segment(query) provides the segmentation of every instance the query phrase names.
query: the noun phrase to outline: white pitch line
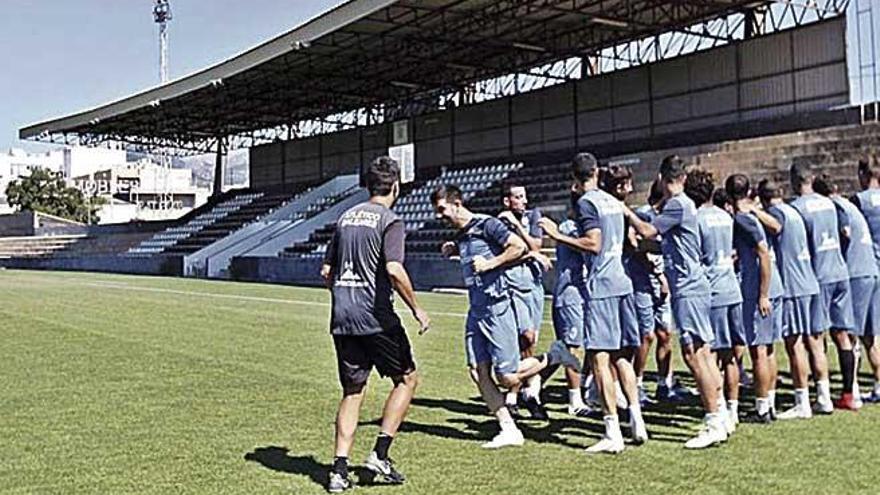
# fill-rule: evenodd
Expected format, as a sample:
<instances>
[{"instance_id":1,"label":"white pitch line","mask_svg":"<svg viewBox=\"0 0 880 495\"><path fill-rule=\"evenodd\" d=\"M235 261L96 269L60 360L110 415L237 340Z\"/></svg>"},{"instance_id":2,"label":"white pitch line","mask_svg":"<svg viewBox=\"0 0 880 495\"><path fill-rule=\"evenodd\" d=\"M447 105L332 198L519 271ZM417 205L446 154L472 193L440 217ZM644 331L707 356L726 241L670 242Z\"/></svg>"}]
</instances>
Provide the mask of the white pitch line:
<instances>
[{"instance_id":1,"label":"white pitch line","mask_svg":"<svg viewBox=\"0 0 880 495\"><path fill-rule=\"evenodd\" d=\"M222 299L300 305L305 305L329 307L329 303L324 302L293 299L284 299L232 294L223 294L152 287L139 287L123 283L99 281L95 282L83 282L71 277L61 277L57 278L42 278L46 281L54 281L62 280L68 283L83 286L111 289L117 289L142 292L162 293ZM429 315L446 316L460 318L466 318L467 314L435 311L428 311ZM549 322L544 321L542 326L549 326Z\"/></svg>"},{"instance_id":2,"label":"white pitch line","mask_svg":"<svg viewBox=\"0 0 880 495\"><path fill-rule=\"evenodd\" d=\"M110 282L92 282L77 284L102 288L109 288L136 291L144 292L165 293L180 295L196 296L214 298L239 300L300 305L305 305L329 307L331 305L325 302L290 299L269 298L265 297L230 294L222 294L206 292L188 291L181 290L150 287L138 287L125 284ZM467 314L434 311L430 311L429 314L454 317L465 318Z\"/></svg>"}]
</instances>

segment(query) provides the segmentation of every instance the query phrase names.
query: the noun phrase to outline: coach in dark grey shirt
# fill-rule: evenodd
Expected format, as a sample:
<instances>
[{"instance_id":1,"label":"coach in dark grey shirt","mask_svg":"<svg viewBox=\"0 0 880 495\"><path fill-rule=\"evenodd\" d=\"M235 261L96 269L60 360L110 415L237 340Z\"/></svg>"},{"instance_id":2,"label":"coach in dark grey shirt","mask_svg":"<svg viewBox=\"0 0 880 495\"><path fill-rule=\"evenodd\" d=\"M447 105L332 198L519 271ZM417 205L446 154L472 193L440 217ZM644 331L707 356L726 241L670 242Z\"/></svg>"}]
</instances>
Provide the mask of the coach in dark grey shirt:
<instances>
[{"instance_id":1,"label":"coach in dark grey shirt","mask_svg":"<svg viewBox=\"0 0 880 495\"><path fill-rule=\"evenodd\" d=\"M397 291L421 326L420 334L428 330L431 321L418 302L404 266L404 223L390 208L400 194L400 168L396 161L385 156L373 161L366 172L366 184L371 196L369 200L346 211L340 218L322 267L322 274L332 293L331 330L336 350L339 376L343 391L336 422L336 451L328 487L331 492L340 492L352 487L348 477L348 460L359 418L359 411L368 377L374 366L383 377L388 377L395 383L385 406L381 429L374 448L365 463L366 467L391 483L402 483L405 478L393 468L388 452L391 442L406 414L417 384L415 365L407 335L393 309L393 291Z\"/></svg>"}]
</instances>

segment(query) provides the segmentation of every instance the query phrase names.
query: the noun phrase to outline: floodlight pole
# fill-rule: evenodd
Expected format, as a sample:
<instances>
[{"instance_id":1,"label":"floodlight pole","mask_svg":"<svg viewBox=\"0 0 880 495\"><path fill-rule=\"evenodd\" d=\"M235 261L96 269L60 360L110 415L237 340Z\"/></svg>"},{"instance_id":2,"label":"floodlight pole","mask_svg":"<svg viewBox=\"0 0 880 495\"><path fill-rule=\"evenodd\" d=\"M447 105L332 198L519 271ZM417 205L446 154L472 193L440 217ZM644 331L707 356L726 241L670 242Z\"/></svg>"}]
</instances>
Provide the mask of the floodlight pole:
<instances>
[{"instance_id":1,"label":"floodlight pole","mask_svg":"<svg viewBox=\"0 0 880 495\"><path fill-rule=\"evenodd\" d=\"M154 16L154 20L159 26L159 69L160 83L165 84L168 80L168 41L167 24L172 19L172 15L169 0L155 0L153 12Z\"/></svg>"}]
</instances>

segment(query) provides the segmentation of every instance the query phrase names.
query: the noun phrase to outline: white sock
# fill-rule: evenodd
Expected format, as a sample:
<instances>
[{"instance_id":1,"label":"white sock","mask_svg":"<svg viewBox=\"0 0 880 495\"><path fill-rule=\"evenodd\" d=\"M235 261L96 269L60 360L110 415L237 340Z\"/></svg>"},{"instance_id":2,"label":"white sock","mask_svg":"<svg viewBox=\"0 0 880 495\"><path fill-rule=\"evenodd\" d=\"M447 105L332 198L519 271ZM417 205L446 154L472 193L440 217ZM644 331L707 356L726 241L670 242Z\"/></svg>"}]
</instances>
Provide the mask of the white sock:
<instances>
[{"instance_id":1,"label":"white sock","mask_svg":"<svg viewBox=\"0 0 880 495\"><path fill-rule=\"evenodd\" d=\"M873 388L873 391L875 395L880 395L880 381L875 381Z\"/></svg>"},{"instance_id":2,"label":"white sock","mask_svg":"<svg viewBox=\"0 0 880 495\"><path fill-rule=\"evenodd\" d=\"M517 403L517 393L512 391L508 391L506 394L505 399L505 404L510 405L516 405Z\"/></svg>"},{"instance_id":3,"label":"white sock","mask_svg":"<svg viewBox=\"0 0 880 495\"><path fill-rule=\"evenodd\" d=\"M605 425L605 432L606 438L613 439L620 439L622 442L622 434L620 428L618 417L615 415L609 415L602 417Z\"/></svg>"},{"instance_id":4,"label":"white sock","mask_svg":"<svg viewBox=\"0 0 880 495\"><path fill-rule=\"evenodd\" d=\"M730 400L728 401L727 402L727 406L728 414L735 419L738 417L738 400Z\"/></svg>"},{"instance_id":5,"label":"white sock","mask_svg":"<svg viewBox=\"0 0 880 495\"><path fill-rule=\"evenodd\" d=\"M857 341L855 346L853 350L854 360L854 366L853 383L852 392L853 396L856 401L861 401L861 393L859 384L858 379L858 373L860 366L860 348Z\"/></svg>"},{"instance_id":6,"label":"white sock","mask_svg":"<svg viewBox=\"0 0 880 495\"><path fill-rule=\"evenodd\" d=\"M763 415L769 413L769 399L766 397L757 397L756 400L756 410L759 415Z\"/></svg>"},{"instance_id":7,"label":"white sock","mask_svg":"<svg viewBox=\"0 0 880 495\"><path fill-rule=\"evenodd\" d=\"M498 421L502 431L512 431L519 430L509 411L506 407L500 407L496 413L496 417Z\"/></svg>"},{"instance_id":8,"label":"white sock","mask_svg":"<svg viewBox=\"0 0 880 495\"><path fill-rule=\"evenodd\" d=\"M619 381L614 381L617 404L617 406L624 409L628 408L629 405L621 385Z\"/></svg>"},{"instance_id":9,"label":"white sock","mask_svg":"<svg viewBox=\"0 0 880 495\"><path fill-rule=\"evenodd\" d=\"M776 409L775 407L776 391L775 389L772 389L768 391L769 410L774 412L775 414Z\"/></svg>"},{"instance_id":10,"label":"white sock","mask_svg":"<svg viewBox=\"0 0 880 495\"><path fill-rule=\"evenodd\" d=\"M523 392L526 397L535 399L540 404L541 379L539 375L534 375L527 380L526 385Z\"/></svg>"},{"instance_id":11,"label":"white sock","mask_svg":"<svg viewBox=\"0 0 880 495\"><path fill-rule=\"evenodd\" d=\"M569 405L574 409L582 409L586 407L581 396L579 387L574 389L569 389Z\"/></svg>"},{"instance_id":12,"label":"white sock","mask_svg":"<svg viewBox=\"0 0 880 495\"><path fill-rule=\"evenodd\" d=\"M817 388L817 402L824 404L831 404L830 384L830 380L818 380L816 384Z\"/></svg>"},{"instance_id":13,"label":"white sock","mask_svg":"<svg viewBox=\"0 0 880 495\"><path fill-rule=\"evenodd\" d=\"M704 420L707 425L712 428L722 429L726 431L726 427L724 425L724 416L719 413L710 413L706 415Z\"/></svg>"},{"instance_id":14,"label":"white sock","mask_svg":"<svg viewBox=\"0 0 880 495\"><path fill-rule=\"evenodd\" d=\"M795 389L795 403L796 407L809 409L809 392L808 388L801 388L799 389Z\"/></svg>"},{"instance_id":15,"label":"white sock","mask_svg":"<svg viewBox=\"0 0 880 495\"><path fill-rule=\"evenodd\" d=\"M673 386L674 381L673 376L674 375L670 373L669 375L663 378L661 383L666 386L666 387L671 389Z\"/></svg>"},{"instance_id":16,"label":"white sock","mask_svg":"<svg viewBox=\"0 0 880 495\"><path fill-rule=\"evenodd\" d=\"M634 404L629 407L629 412L632 418L634 423L643 423L644 421L642 415L641 406L638 402Z\"/></svg>"},{"instance_id":17,"label":"white sock","mask_svg":"<svg viewBox=\"0 0 880 495\"><path fill-rule=\"evenodd\" d=\"M644 383L643 380L643 376L638 376L637 379L637 387L639 388L643 388Z\"/></svg>"}]
</instances>

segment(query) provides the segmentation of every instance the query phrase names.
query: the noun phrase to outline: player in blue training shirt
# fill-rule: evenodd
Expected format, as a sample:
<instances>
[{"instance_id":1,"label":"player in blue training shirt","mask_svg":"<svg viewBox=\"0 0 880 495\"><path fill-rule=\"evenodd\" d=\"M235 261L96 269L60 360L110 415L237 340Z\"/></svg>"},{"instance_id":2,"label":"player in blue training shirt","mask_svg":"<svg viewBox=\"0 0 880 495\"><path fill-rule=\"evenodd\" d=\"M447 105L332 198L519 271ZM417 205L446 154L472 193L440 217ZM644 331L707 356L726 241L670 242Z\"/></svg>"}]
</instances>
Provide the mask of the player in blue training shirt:
<instances>
[{"instance_id":1,"label":"player in blue training shirt","mask_svg":"<svg viewBox=\"0 0 880 495\"><path fill-rule=\"evenodd\" d=\"M688 173L684 191L698 207L697 216L699 230L702 265L708 277L711 293L711 323L716 337L711 349L717 354L724 381L720 407L727 408L727 433L734 432L738 419L739 389L740 385L739 362L745 349L746 341L743 324L742 305L743 300L734 267L734 252L733 241L734 221L730 214L711 203L715 187L713 175L709 172L701 169L692 169Z\"/></svg>"},{"instance_id":2,"label":"player in blue training shirt","mask_svg":"<svg viewBox=\"0 0 880 495\"><path fill-rule=\"evenodd\" d=\"M624 207L628 219L639 234L649 239L662 235L661 245L664 257L666 275L669 282L673 316L679 331L683 357L695 378L706 415L703 428L697 436L686 442L685 447L691 449L706 448L727 440L726 408L719 408L721 377L710 348L714 340L710 317L711 299L709 283L700 261L700 243L696 207L693 201L684 194L684 186L687 176L683 159L673 155L663 159L660 166L660 179L663 184L665 201L663 209L652 223L645 222L629 209Z\"/></svg>"},{"instance_id":3,"label":"player in blue training shirt","mask_svg":"<svg viewBox=\"0 0 880 495\"><path fill-rule=\"evenodd\" d=\"M775 223L763 223L771 239L776 257L777 266L783 282L782 335L788 356L795 393L795 406L777 415L780 420L812 418L809 396L809 362L806 349L806 340L821 324L821 305L818 282L813 271L806 230L802 217L794 208L783 202L783 188L766 179L758 184L758 195L766 212L775 219Z\"/></svg>"},{"instance_id":4,"label":"player in blue training shirt","mask_svg":"<svg viewBox=\"0 0 880 495\"><path fill-rule=\"evenodd\" d=\"M583 353L584 342L583 293L585 289L585 270L582 253L562 243L556 245L556 282L553 293L552 316L556 338L564 342L568 347L569 351L576 355ZM589 415L591 409L584 403L581 391L581 373L572 369L565 369L569 400L568 414L582 418ZM560 234L577 238L577 225L575 221L574 205L570 205L567 212L567 219L558 225Z\"/></svg>"},{"instance_id":5,"label":"player in blue training shirt","mask_svg":"<svg viewBox=\"0 0 880 495\"><path fill-rule=\"evenodd\" d=\"M862 191L855 195L852 200L862 213L866 219L872 240L875 263L880 270L880 164L876 155L871 155L859 161L858 170L858 176ZM868 358L872 363L880 361L880 341L875 337L880 336L880 289L878 289L871 300L864 334L862 338ZM880 402L880 371L876 366L874 370L874 382L871 394L865 397L866 401L874 403Z\"/></svg>"},{"instance_id":6,"label":"player in blue training shirt","mask_svg":"<svg viewBox=\"0 0 880 495\"><path fill-rule=\"evenodd\" d=\"M604 413L605 435L599 442L587 449L587 453L619 453L625 448L617 416L617 400L611 366L615 367L629 406L631 432L636 443L644 443L648 437L641 411L633 368L630 360L632 353L625 350L638 348L639 340L631 283L625 273L621 259L625 232L622 203L598 187L598 163L590 153L577 154L572 163L573 190L582 193L577 203L578 237L563 235L552 221L546 218L541 220L541 226L552 239L584 253L587 276L585 283L585 345L601 398Z\"/></svg>"},{"instance_id":7,"label":"player in blue training shirt","mask_svg":"<svg viewBox=\"0 0 880 495\"><path fill-rule=\"evenodd\" d=\"M765 223L772 225L774 231L780 230L776 220L757 206L752 198L751 181L743 174L733 174L726 179L725 187L735 211L734 244L738 255L741 279L741 292L743 296L743 318L746 338L752 360L755 397L755 411L744 419L749 422L766 424L773 421L775 413L775 391L778 369L774 344L782 339L783 296L784 291L773 248L767 237L764 227Z\"/></svg>"},{"instance_id":8,"label":"player in blue training shirt","mask_svg":"<svg viewBox=\"0 0 880 495\"><path fill-rule=\"evenodd\" d=\"M830 329L831 334L838 351L838 357L843 378L843 394L832 406L842 409L854 410L856 406L852 393L855 371L855 362L850 334L854 326L849 273L843 257L839 233L846 218L841 216L831 200L816 193L813 189L815 174L805 163L795 163L790 168L790 181L796 197L791 204L802 216L807 230L813 268L820 286L822 317L821 331L809 337L808 344L819 397L818 410L823 413L831 413L832 409L829 404L830 388L828 365L822 352L825 345L824 332Z\"/></svg>"},{"instance_id":9,"label":"player in blue training shirt","mask_svg":"<svg viewBox=\"0 0 880 495\"><path fill-rule=\"evenodd\" d=\"M693 392L674 378L672 367L672 349L671 332L672 318L669 297L669 287L664 271L664 264L659 245L656 241L646 242L630 227L630 240L635 249L625 250L624 255L625 268L633 283L637 314L642 342L634 364L640 391L640 396L644 397L643 388L643 376L652 344L656 339L655 359L657 366L657 376L658 382L654 399L661 402L682 402L693 396ZM663 198L662 184L658 179L652 183L647 203L633 211L645 222L652 222L660 212L661 202Z\"/></svg>"},{"instance_id":10,"label":"player in blue training shirt","mask_svg":"<svg viewBox=\"0 0 880 495\"><path fill-rule=\"evenodd\" d=\"M470 374L490 410L500 422L501 432L482 447L492 449L523 444L524 440L504 402L504 398L492 376L493 371L499 384L507 388L516 387L549 365L559 364L580 369L580 362L558 341L552 344L547 354L521 359L515 318L511 306L508 278L505 274L508 265L519 260L528 250L523 240L513 233L497 218L474 214L462 204L463 195L456 186L441 186L432 193L432 201L437 219L457 229L456 244L460 259L464 281L468 289L469 307L465 329L465 347ZM453 246L444 243L444 254L453 255Z\"/></svg>"},{"instance_id":11,"label":"player in blue training shirt","mask_svg":"<svg viewBox=\"0 0 880 495\"><path fill-rule=\"evenodd\" d=\"M849 226L840 231L843 246L844 256L849 272L854 322L852 341L854 349L858 349L859 339L870 350L874 340L867 336L868 320L872 302L878 289L878 276L880 272L874 258L873 239L866 218L855 204L840 195L837 186L828 174L822 173L814 180L814 191L831 199L846 218L845 223ZM857 408L862 407L862 396L858 382L858 373L854 373L853 382L853 405ZM880 374L880 363L877 353L868 352L867 356L874 375ZM859 370L859 354L854 353L854 369Z\"/></svg>"},{"instance_id":12,"label":"player in blue training shirt","mask_svg":"<svg viewBox=\"0 0 880 495\"><path fill-rule=\"evenodd\" d=\"M511 300L520 336L520 347L523 357L528 357L534 354L543 317L544 301L543 271L550 269L550 262L541 252L543 233L538 223L542 213L537 209L527 209L528 203L526 189L522 184L507 180L502 186L502 200L504 209L497 217L503 222L527 244L529 254L520 265L509 268ZM522 391L522 400L533 419L544 420L549 419L546 411L541 404L540 396L541 386L541 375L535 375L529 379ZM518 390L514 389L507 394L506 402L509 408L516 408Z\"/></svg>"}]
</instances>

